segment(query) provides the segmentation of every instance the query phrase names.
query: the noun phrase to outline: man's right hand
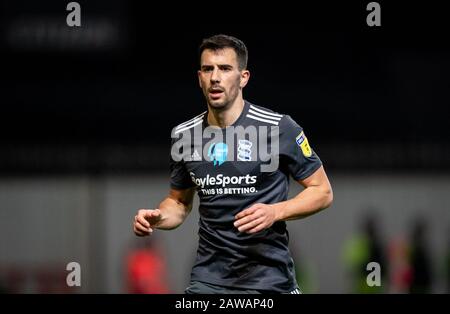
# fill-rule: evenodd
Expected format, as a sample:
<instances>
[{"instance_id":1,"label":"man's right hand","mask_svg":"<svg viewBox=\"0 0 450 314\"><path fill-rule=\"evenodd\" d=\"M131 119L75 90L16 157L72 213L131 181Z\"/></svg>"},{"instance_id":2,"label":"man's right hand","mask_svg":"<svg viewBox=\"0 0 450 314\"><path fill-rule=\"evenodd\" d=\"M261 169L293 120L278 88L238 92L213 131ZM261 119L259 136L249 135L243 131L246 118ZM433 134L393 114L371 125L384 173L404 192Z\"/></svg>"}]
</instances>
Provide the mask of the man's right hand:
<instances>
[{"instance_id":1,"label":"man's right hand","mask_svg":"<svg viewBox=\"0 0 450 314\"><path fill-rule=\"evenodd\" d=\"M140 209L135 217L133 226L134 232L137 236L147 236L152 234L153 230L162 217L159 209L150 210L152 209Z\"/></svg>"}]
</instances>

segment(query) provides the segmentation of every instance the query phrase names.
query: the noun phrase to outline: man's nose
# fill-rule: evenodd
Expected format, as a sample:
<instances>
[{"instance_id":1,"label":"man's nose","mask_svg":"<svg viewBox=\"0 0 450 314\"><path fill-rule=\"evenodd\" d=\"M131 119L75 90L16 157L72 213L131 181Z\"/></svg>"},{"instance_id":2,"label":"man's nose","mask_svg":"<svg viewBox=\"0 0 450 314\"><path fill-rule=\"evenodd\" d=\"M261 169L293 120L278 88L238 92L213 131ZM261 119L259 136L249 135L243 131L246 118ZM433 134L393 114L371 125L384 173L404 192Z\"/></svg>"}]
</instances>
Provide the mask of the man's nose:
<instances>
[{"instance_id":1,"label":"man's nose","mask_svg":"<svg viewBox=\"0 0 450 314\"><path fill-rule=\"evenodd\" d=\"M210 80L211 80L211 83L219 83L220 81L220 74L218 69L216 67L212 72Z\"/></svg>"}]
</instances>

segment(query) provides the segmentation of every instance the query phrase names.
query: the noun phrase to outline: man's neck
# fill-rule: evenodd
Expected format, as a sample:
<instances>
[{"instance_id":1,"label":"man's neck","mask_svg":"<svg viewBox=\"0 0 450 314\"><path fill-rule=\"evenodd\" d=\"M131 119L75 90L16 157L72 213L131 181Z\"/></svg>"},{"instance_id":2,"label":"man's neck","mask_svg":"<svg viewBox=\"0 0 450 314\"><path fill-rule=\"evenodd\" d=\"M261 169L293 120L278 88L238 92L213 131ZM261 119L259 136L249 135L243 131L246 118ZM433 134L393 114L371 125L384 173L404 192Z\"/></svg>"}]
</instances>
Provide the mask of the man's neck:
<instances>
[{"instance_id":1,"label":"man's neck","mask_svg":"<svg viewBox=\"0 0 450 314\"><path fill-rule=\"evenodd\" d=\"M209 106L208 121L208 125L216 126L221 128L225 128L235 123L241 114L244 108L245 102L242 97L238 97L228 108L222 109L214 109Z\"/></svg>"}]
</instances>

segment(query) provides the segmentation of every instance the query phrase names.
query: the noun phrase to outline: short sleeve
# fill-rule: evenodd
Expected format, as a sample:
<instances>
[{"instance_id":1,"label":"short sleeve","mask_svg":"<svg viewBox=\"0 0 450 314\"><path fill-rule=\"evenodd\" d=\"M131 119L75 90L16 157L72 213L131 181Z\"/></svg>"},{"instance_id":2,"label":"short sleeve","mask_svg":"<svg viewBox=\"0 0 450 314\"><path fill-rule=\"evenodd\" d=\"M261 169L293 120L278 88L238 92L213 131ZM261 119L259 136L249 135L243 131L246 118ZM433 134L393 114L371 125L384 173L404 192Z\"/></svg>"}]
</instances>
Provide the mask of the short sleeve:
<instances>
[{"instance_id":1,"label":"short sleeve","mask_svg":"<svg viewBox=\"0 0 450 314\"><path fill-rule=\"evenodd\" d=\"M172 147L176 144L176 140L172 139L171 143L170 164L170 184L171 188L178 189L187 189L195 186L186 168L184 160L176 161L172 155Z\"/></svg>"},{"instance_id":2,"label":"short sleeve","mask_svg":"<svg viewBox=\"0 0 450 314\"><path fill-rule=\"evenodd\" d=\"M285 115L280 122L280 159L289 172L295 180L301 180L305 179L314 173L322 164L322 163L319 157L310 146L304 130L289 116Z\"/></svg>"}]
</instances>

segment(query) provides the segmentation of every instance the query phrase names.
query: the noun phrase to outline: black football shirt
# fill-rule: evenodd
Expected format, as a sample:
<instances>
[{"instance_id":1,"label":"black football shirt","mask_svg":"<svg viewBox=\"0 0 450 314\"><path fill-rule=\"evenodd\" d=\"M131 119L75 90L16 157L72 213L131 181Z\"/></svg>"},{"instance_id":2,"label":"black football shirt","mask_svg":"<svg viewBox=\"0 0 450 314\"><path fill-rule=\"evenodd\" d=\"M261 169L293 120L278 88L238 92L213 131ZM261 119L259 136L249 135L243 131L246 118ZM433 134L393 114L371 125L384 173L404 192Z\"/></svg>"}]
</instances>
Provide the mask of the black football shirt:
<instances>
[{"instance_id":1,"label":"black football shirt","mask_svg":"<svg viewBox=\"0 0 450 314\"><path fill-rule=\"evenodd\" d=\"M271 227L254 234L241 233L233 224L236 214L256 203L272 204L286 200L288 195L289 176L296 180L306 179L323 164L309 144L303 130L291 117L245 101L243 111L233 125L224 129L208 126L207 111L179 125L172 130L172 146L170 162L171 178L171 188L178 189L196 187L199 198L199 240L196 261L192 269L191 280L200 281L228 287L263 290L284 293L295 289L297 285L295 277L294 264L288 247L289 235L284 221L275 222Z\"/></svg>"}]
</instances>

